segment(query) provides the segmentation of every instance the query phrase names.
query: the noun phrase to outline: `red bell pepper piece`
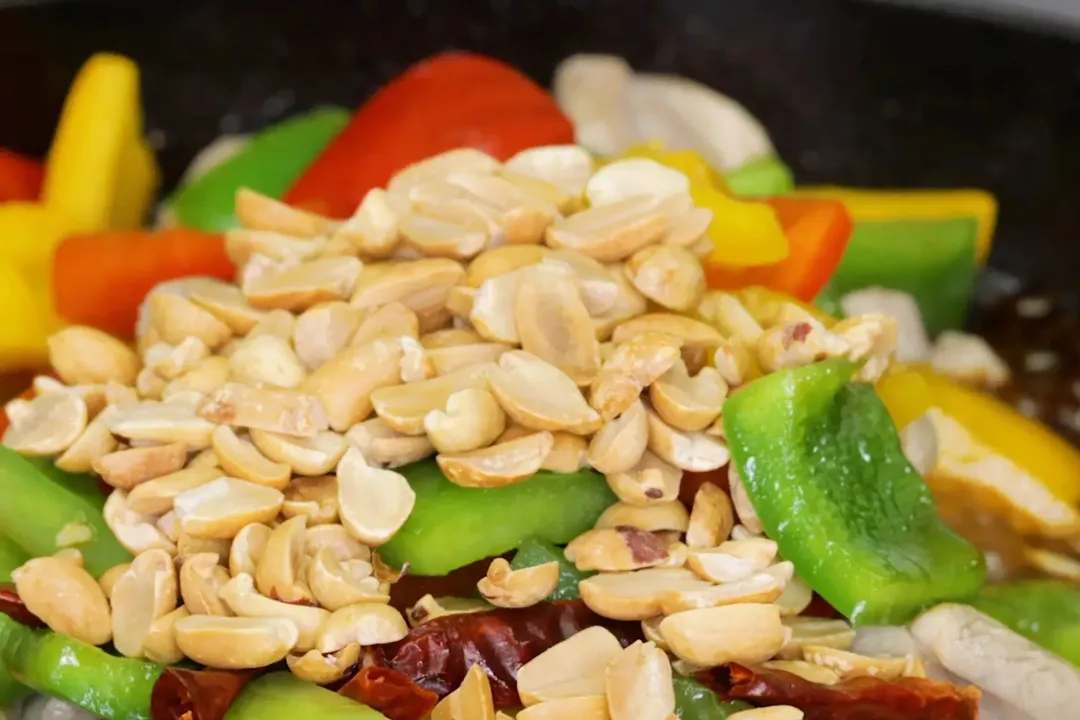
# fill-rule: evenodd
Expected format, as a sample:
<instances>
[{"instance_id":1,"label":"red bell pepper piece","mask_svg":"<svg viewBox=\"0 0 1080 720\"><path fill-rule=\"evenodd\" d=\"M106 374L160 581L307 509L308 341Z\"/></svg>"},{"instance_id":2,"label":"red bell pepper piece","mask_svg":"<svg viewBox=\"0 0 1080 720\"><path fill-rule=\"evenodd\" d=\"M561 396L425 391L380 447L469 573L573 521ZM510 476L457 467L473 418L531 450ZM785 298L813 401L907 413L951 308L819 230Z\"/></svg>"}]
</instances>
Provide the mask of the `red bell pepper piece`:
<instances>
[{"instance_id":1,"label":"red bell pepper piece","mask_svg":"<svg viewBox=\"0 0 1080 720\"><path fill-rule=\"evenodd\" d=\"M189 276L207 276L227 280L234 280L236 269L225 250L223 235L188 229L161 231L116 231L72 236L61 242L56 251L53 268L53 291L58 313L70 323L93 326L121 337L131 337L134 332L138 308L151 289L159 283Z\"/></svg>"},{"instance_id":2,"label":"red bell pepper piece","mask_svg":"<svg viewBox=\"0 0 1080 720\"><path fill-rule=\"evenodd\" d=\"M418 63L383 88L360 108L346 127L283 196L287 203L336 218L350 217L369 189L385 186L391 177L405 166L458 147L473 147L504 161L523 149L540 145L573 143L574 128L545 89L513 68L497 60L466 52L447 52Z\"/></svg>"},{"instance_id":3,"label":"red bell pepper piece","mask_svg":"<svg viewBox=\"0 0 1080 720\"><path fill-rule=\"evenodd\" d=\"M0 148L0 202L11 201L35 201L39 199L44 176L44 168L42 163L9 150Z\"/></svg>"},{"instance_id":4,"label":"red bell pepper piece","mask_svg":"<svg viewBox=\"0 0 1080 720\"><path fill-rule=\"evenodd\" d=\"M758 285L785 293L805 302L813 300L829 281L839 264L852 232L853 224L846 207L839 201L786 197L761 199L776 211L789 241L790 253L784 260L768 265L745 268L739 268L707 263L706 271L709 287L716 289L737 289Z\"/></svg>"}]
</instances>

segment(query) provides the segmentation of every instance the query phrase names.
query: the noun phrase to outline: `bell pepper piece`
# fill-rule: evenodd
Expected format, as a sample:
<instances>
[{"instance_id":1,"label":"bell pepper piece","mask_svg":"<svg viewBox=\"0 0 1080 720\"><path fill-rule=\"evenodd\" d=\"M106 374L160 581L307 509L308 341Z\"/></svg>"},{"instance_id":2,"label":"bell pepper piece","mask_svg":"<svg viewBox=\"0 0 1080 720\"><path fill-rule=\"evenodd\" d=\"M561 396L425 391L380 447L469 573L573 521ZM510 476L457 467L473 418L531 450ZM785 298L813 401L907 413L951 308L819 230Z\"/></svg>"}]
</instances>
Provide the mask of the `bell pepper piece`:
<instances>
[{"instance_id":1,"label":"bell pepper piece","mask_svg":"<svg viewBox=\"0 0 1080 720\"><path fill-rule=\"evenodd\" d=\"M984 265L991 249L998 209L995 197L986 191L971 189L949 190L868 190L828 186L818 187L800 187L794 192L794 196L832 199L844 202L857 225L863 222L885 222L903 220L944 220L962 218L974 218L977 225L975 249L975 257L979 266Z\"/></svg>"},{"instance_id":2,"label":"bell pepper piece","mask_svg":"<svg viewBox=\"0 0 1080 720\"><path fill-rule=\"evenodd\" d=\"M1080 667L1080 587L1073 583L1044 579L1029 579L986 587L971 604L1016 632Z\"/></svg>"},{"instance_id":3,"label":"bell pepper piece","mask_svg":"<svg viewBox=\"0 0 1080 720\"><path fill-rule=\"evenodd\" d=\"M1074 509L1080 502L1080 452L1037 420L1025 416L999 400L964 386L923 365L896 367L878 382L877 390L898 427L902 428L934 408L968 435L968 449L943 447L938 450L941 456L953 449L969 455L977 445L979 453L946 474L941 462L930 475L931 482L965 483L970 491L978 491L988 503L1007 511L1010 521L1022 531L1053 535L1069 535L1079 519ZM1038 483L1050 496L1040 499L1039 488L1033 488L1030 483ZM1036 508L1054 513L1040 521ZM1007 484L1000 481L1002 473L1008 473L1012 482Z\"/></svg>"},{"instance_id":4,"label":"bell pepper piece","mask_svg":"<svg viewBox=\"0 0 1080 720\"><path fill-rule=\"evenodd\" d=\"M701 184L691 184L690 194L697 206L713 211L713 218L707 233L713 244L713 249L704 261L707 266L718 265L739 267L771 265L782 261L790 255L789 239L776 212L766 204L755 201L739 200L714 187Z\"/></svg>"},{"instance_id":5,"label":"bell pepper piece","mask_svg":"<svg viewBox=\"0 0 1080 720\"><path fill-rule=\"evenodd\" d=\"M556 544L565 544L594 525L603 511L616 500L600 473L586 469L574 473L558 474L542 471L527 480L502 487L478 489L459 486L448 481L434 461L427 461L399 468L416 494L415 505L406 523L390 541L378 549L384 561L398 567L408 563L412 573L420 575L441 575L479 560L511 551L528 537Z\"/></svg>"},{"instance_id":6,"label":"bell pepper piece","mask_svg":"<svg viewBox=\"0 0 1080 720\"><path fill-rule=\"evenodd\" d=\"M631 146L624 156L648 158L683 173L690 181L690 194L697 206L713 211L713 219L707 233L715 248L706 261L742 267L770 264L784 259L789 253L788 241L777 215L771 208L759 202L738 200L732 197L722 176L711 168L701 156L689 150L667 151L661 141L652 141Z\"/></svg>"},{"instance_id":7,"label":"bell pepper piece","mask_svg":"<svg viewBox=\"0 0 1080 720\"><path fill-rule=\"evenodd\" d=\"M349 112L338 108L326 108L312 111L277 124L259 133L235 155L193 182L181 187L165 201L167 223L207 231L222 231L239 225L234 211L236 190L246 187L277 200L349 122Z\"/></svg>"},{"instance_id":8,"label":"bell pepper piece","mask_svg":"<svg viewBox=\"0 0 1080 720\"><path fill-rule=\"evenodd\" d=\"M11 582L11 572L19 567L31 558L23 550L7 537L0 535L0 584Z\"/></svg>"},{"instance_id":9,"label":"bell pepper piece","mask_svg":"<svg viewBox=\"0 0 1080 720\"><path fill-rule=\"evenodd\" d=\"M72 236L64 240L57 249L53 269L53 286L57 311L69 322L98 328L121 337L131 337L134 332L138 308L152 288L165 281L190 276L206 276L232 281L236 271L226 252L222 235L188 229L158 231L120 231Z\"/></svg>"},{"instance_id":10,"label":"bell pepper piece","mask_svg":"<svg viewBox=\"0 0 1080 720\"><path fill-rule=\"evenodd\" d=\"M225 714L225 720L293 720L297 718L318 717L324 720L387 720L384 715L360 703L314 684L300 680L288 672L275 672L263 676L249 683L239 695Z\"/></svg>"},{"instance_id":11,"label":"bell pepper piece","mask_svg":"<svg viewBox=\"0 0 1080 720\"><path fill-rule=\"evenodd\" d=\"M117 541L104 520L100 506L86 498L66 488L38 470L31 462L7 448L0 447L0 496L5 500L0 505L0 526L7 537L29 555L36 557L54 554L62 548L57 541L74 525L84 526L90 532L90 539L75 546L82 553L87 571L97 577L113 566L130 561L132 556Z\"/></svg>"},{"instance_id":12,"label":"bell pepper piece","mask_svg":"<svg viewBox=\"0 0 1080 720\"><path fill-rule=\"evenodd\" d=\"M0 613L0 665L5 666L12 675L30 688L66 700L106 720L150 720L150 693L163 666L143 661L110 655L100 649L74 639L45 630L37 630L21 625L6 615Z\"/></svg>"},{"instance_id":13,"label":"bell pepper piece","mask_svg":"<svg viewBox=\"0 0 1080 720\"><path fill-rule=\"evenodd\" d=\"M580 599L578 584L595 573L580 571L566 559L563 549L553 544L530 538L520 544L510 564L513 570L542 565L551 562L559 562L559 580L555 591L546 598L550 601L561 600L575 600Z\"/></svg>"},{"instance_id":14,"label":"bell pepper piece","mask_svg":"<svg viewBox=\"0 0 1080 720\"><path fill-rule=\"evenodd\" d=\"M751 705L741 701L722 701L714 691L690 677L674 674L673 681L676 704L675 712L680 720L725 720L736 712L752 709Z\"/></svg>"},{"instance_id":15,"label":"bell pepper piece","mask_svg":"<svg viewBox=\"0 0 1080 720\"><path fill-rule=\"evenodd\" d=\"M833 201L791 198L767 198L761 201L773 209L781 222L789 244L789 254L782 261L758 267L739 267L714 261L712 255L704 261L709 286L716 289L734 289L757 285L783 292L805 302L812 301L828 282L840 262L852 231L851 219L843 204Z\"/></svg>"},{"instance_id":16,"label":"bell pepper piece","mask_svg":"<svg viewBox=\"0 0 1080 720\"><path fill-rule=\"evenodd\" d=\"M987 571L980 552L949 529L937 514L929 488L903 455L893 421L871 386L850 382L858 366L846 360L829 360L801 368L777 372L754 381L729 398L723 414L730 449L748 495L770 538L777 541L782 556L794 563L797 572L823 599L856 624L903 624L925 608L946 600L968 598L981 588Z\"/></svg>"},{"instance_id":17,"label":"bell pepper piece","mask_svg":"<svg viewBox=\"0 0 1080 720\"><path fill-rule=\"evenodd\" d=\"M457 147L473 147L504 161L523 149L542 145L574 143L574 128L547 92L523 74L498 60L467 52L447 52L417 63L384 87L360 107L347 126L283 196L287 203L337 218L350 217L369 189L385 186L394 173L413 163Z\"/></svg>"},{"instance_id":18,"label":"bell pepper piece","mask_svg":"<svg viewBox=\"0 0 1080 720\"><path fill-rule=\"evenodd\" d=\"M42 204L34 202L7 202L0 205L0 308L6 321L0 325L0 372L45 365L47 356L45 343L46 337L62 325L54 310L50 292L52 259L55 248L66 232L65 220Z\"/></svg>"},{"instance_id":19,"label":"bell pepper piece","mask_svg":"<svg viewBox=\"0 0 1080 720\"><path fill-rule=\"evenodd\" d=\"M161 177L153 155L144 137L137 65L130 59L117 55L103 53L92 56L81 68L67 96L46 162L46 171L42 194L43 202L53 211L64 217L71 232L90 232L113 228L139 228L147 215Z\"/></svg>"},{"instance_id":20,"label":"bell pepper piece","mask_svg":"<svg viewBox=\"0 0 1080 720\"><path fill-rule=\"evenodd\" d=\"M759 196L782 195L790 193L794 187L793 173L779 158L771 156L758 159L725 174L724 178L730 191L737 196Z\"/></svg>"},{"instance_id":21,"label":"bell pepper piece","mask_svg":"<svg viewBox=\"0 0 1080 720\"><path fill-rule=\"evenodd\" d=\"M52 458L34 458L26 457L25 459L52 482L57 485L81 498L91 505L99 510L103 510L107 497L101 490L99 486L100 478L85 473L71 473L57 468Z\"/></svg>"},{"instance_id":22,"label":"bell pepper piece","mask_svg":"<svg viewBox=\"0 0 1080 720\"><path fill-rule=\"evenodd\" d=\"M39 199L44 175L44 169L41 163L35 160L6 149L0 147L0 202L17 201L35 201Z\"/></svg>"},{"instance_id":23,"label":"bell pepper piece","mask_svg":"<svg viewBox=\"0 0 1080 720\"><path fill-rule=\"evenodd\" d=\"M832 291L839 295L869 287L882 287L904 291L914 296L927 329L931 334L962 326L972 297L978 270L976 260L977 223L973 217L925 220L857 221L846 251L831 281Z\"/></svg>"}]
</instances>

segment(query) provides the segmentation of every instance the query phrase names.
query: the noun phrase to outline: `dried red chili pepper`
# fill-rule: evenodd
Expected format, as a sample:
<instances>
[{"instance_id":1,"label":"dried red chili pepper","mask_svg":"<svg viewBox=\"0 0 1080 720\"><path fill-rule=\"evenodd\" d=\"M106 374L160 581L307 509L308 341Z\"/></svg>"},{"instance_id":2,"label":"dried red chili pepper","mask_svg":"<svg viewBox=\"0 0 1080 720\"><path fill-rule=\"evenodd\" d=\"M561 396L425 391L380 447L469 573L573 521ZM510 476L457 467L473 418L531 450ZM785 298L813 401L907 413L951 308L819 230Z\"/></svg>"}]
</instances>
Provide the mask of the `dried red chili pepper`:
<instances>
[{"instance_id":1,"label":"dried red chili pepper","mask_svg":"<svg viewBox=\"0 0 1080 720\"><path fill-rule=\"evenodd\" d=\"M257 673L186 669L168 666L158 678L151 693L151 720L222 720L230 706L246 684L256 677Z\"/></svg>"},{"instance_id":2,"label":"dried red chili pepper","mask_svg":"<svg viewBox=\"0 0 1080 720\"><path fill-rule=\"evenodd\" d=\"M420 686L402 672L389 668L368 667L362 669L339 689L337 693L380 712L390 720L421 720L429 714L438 702L439 698L435 693Z\"/></svg>"},{"instance_id":3,"label":"dried red chili pepper","mask_svg":"<svg viewBox=\"0 0 1080 720\"><path fill-rule=\"evenodd\" d=\"M857 677L832 685L822 685L780 670L731 664L700 673L695 677L725 699L746 701L756 705L791 705L804 711L804 720L977 720L980 693L975 687L960 687L919 678L903 678L892 681L871 677Z\"/></svg>"},{"instance_id":4,"label":"dried red chili pepper","mask_svg":"<svg viewBox=\"0 0 1080 720\"><path fill-rule=\"evenodd\" d=\"M19 596L13 584L3 583L0 587L0 612L7 615L14 620L24 625L35 628L44 628L47 626L41 620L28 609Z\"/></svg>"},{"instance_id":5,"label":"dried red chili pepper","mask_svg":"<svg viewBox=\"0 0 1080 720\"><path fill-rule=\"evenodd\" d=\"M579 600L540 604L521 610L501 610L443 617L414 628L406 638L396 643L370 648L374 666L391 668L403 673L418 685L443 697L460 686L470 665L480 665L488 675L496 708L514 707L520 704L516 688L516 676L519 668L545 650L589 626L606 625L625 645L641 637L640 625L636 623L614 622L595 614Z\"/></svg>"}]
</instances>

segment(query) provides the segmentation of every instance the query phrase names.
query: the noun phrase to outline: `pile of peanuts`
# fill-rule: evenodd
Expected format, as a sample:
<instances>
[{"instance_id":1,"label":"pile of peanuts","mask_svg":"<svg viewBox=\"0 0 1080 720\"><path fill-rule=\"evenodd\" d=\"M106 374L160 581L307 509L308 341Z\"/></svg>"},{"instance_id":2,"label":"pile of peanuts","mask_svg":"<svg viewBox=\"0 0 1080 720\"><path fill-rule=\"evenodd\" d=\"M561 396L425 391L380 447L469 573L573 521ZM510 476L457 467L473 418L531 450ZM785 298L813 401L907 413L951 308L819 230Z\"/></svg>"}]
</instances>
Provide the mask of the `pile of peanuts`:
<instances>
[{"instance_id":1,"label":"pile of peanuts","mask_svg":"<svg viewBox=\"0 0 1080 720\"><path fill-rule=\"evenodd\" d=\"M32 560L14 575L22 599L52 628L97 645L112 641L119 653L168 663L188 658L213 668L254 668L285 660L300 678L332 683L358 662L363 647L400 640L411 624L387 603L397 574L379 562L377 549L399 531L414 506L415 494L397 468L433 455L450 483L486 489L526 480L541 469L569 473L589 466L603 474L619 501L565 550L578 569L598 572L579 587L588 606L605 617L641 621L649 643L621 651L599 630L582 632L522 669L523 697L530 706L596 695L598 676L623 684L632 697L670 699L670 671L668 651L685 670L728 663L773 661L820 681L868 673L884 676L916 673L909 659L863 658L846 652L853 635L847 623L798 617L812 596L763 531L732 467L731 494L706 483L689 511L677 500L683 472L714 471L729 464L722 413L728 392L758 375L837 356L863 361L860 378L871 381L885 370L896 345L896 323L883 315L860 315L827 328L799 305L784 302L766 317L753 313L733 294L707 290L701 257L709 252L711 212L694 207L685 176L649 160L617 161L597 170L589 154L574 145L527 150L504 164L476 150L455 150L418 163L367 195L352 218L339 223L243 189L236 198L241 228L228 232L227 249L240 268L237 285L195 277L160 287L147 297L134 348L88 327L69 327L50 339L50 357L58 379L37 378L35 399L11 401L4 444L26 456L51 457L62 470L94 473L113 488L105 507L106 523L136 559L93 581L73 552ZM548 596L559 579L556 562L514 571L500 558L478 585L482 603L425 598L408 615L413 625L451 613L534 605ZM90 528L73 521L57 545L77 549Z\"/></svg>"}]
</instances>

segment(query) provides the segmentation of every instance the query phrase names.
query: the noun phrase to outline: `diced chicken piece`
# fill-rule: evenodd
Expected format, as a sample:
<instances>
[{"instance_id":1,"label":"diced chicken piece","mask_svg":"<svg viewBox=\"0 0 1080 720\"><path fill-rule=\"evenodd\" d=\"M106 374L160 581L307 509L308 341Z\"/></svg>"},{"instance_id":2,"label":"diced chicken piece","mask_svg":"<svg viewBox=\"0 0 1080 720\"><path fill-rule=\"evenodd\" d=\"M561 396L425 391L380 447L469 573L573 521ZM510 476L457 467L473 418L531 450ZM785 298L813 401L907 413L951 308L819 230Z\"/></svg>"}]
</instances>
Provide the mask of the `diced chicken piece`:
<instances>
[{"instance_id":1,"label":"diced chicken piece","mask_svg":"<svg viewBox=\"0 0 1080 720\"><path fill-rule=\"evenodd\" d=\"M878 287L874 287L846 294L841 300L841 306L845 315L849 317L871 313L880 313L894 318L898 326L898 341L895 359L902 362L914 362L927 359L931 355L932 348L917 304L913 296L905 292Z\"/></svg>"},{"instance_id":2,"label":"diced chicken piece","mask_svg":"<svg viewBox=\"0 0 1080 720\"><path fill-rule=\"evenodd\" d=\"M913 634L927 652L941 663L947 670L980 687L984 694L984 705L993 705L985 701L987 695L1000 699L1009 710L998 715L1003 720L1025 717L1024 712L1033 720L1059 720L1072 716L1080 698L1080 672L1068 662L1045 650L970 606L955 604L942 604L928 611L915 620L911 627Z\"/></svg>"},{"instance_id":3,"label":"diced chicken piece","mask_svg":"<svg viewBox=\"0 0 1080 720\"><path fill-rule=\"evenodd\" d=\"M1004 384L1010 379L1010 370L1005 362L981 336L956 331L945 331L938 338L930 357L930 361L934 369L964 382L994 388Z\"/></svg>"}]
</instances>

